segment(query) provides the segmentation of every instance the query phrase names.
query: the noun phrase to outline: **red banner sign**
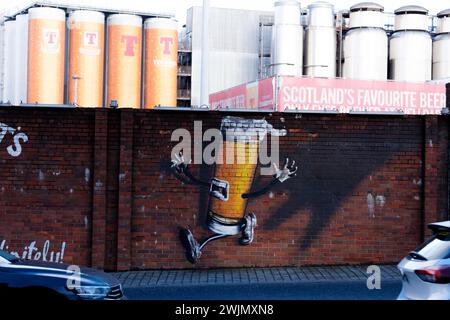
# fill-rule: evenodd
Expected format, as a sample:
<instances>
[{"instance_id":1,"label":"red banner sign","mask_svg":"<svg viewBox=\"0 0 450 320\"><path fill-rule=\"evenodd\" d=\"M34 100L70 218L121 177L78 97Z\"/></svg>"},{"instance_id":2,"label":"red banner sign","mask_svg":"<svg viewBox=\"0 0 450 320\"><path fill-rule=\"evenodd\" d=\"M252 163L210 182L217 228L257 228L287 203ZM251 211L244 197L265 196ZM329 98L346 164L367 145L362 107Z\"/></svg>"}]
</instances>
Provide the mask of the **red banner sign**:
<instances>
[{"instance_id":1,"label":"red banner sign","mask_svg":"<svg viewBox=\"0 0 450 320\"><path fill-rule=\"evenodd\" d=\"M446 105L446 92L444 84L433 84L383 81L368 81L333 79L307 78L282 77L278 99L278 111L296 110L301 111L322 111L327 110L342 113L358 112L395 113L400 112L411 115L438 115Z\"/></svg>"},{"instance_id":2,"label":"red banner sign","mask_svg":"<svg viewBox=\"0 0 450 320\"><path fill-rule=\"evenodd\" d=\"M246 109L267 110L309 112L331 111L341 113L363 112L372 113L401 113L409 115L439 115L446 106L446 93L445 84L417 83L386 81L376 81L287 77L280 77L276 78L270 78L242 85L210 95L210 103L213 110L220 109ZM275 105L275 88L279 88L277 93L278 101Z\"/></svg>"},{"instance_id":3,"label":"red banner sign","mask_svg":"<svg viewBox=\"0 0 450 320\"><path fill-rule=\"evenodd\" d=\"M212 110L223 109L239 109L270 110L274 110L274 89L273 82L275 78L268 78L262 80L237 86L227 90L212 94L209 99Z\"/></svg>"}]
</instances>

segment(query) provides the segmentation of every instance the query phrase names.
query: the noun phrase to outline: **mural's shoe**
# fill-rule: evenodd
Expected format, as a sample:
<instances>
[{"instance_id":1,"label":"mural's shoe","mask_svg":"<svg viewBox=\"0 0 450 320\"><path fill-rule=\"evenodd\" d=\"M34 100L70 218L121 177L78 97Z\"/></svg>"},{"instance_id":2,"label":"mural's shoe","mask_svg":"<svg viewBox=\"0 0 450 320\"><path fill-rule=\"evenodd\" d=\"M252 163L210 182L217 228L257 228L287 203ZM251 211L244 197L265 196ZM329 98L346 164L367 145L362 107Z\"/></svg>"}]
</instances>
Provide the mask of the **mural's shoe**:
<instances>
[{"instance_id":1,"label":"mural's shoe","mask_svg":"<svg viewBox=\"0 0 450 320\"><path fill-rule=\"evenodd\" d=\"M246 223L244 228L242 231L242 236L239 240L240 245L248 245L252 243L253 242L254 234L254 228L256 227L257 221L256 216L254 213L250 213L245 216Z\"/></svg>"},{"instance_id":2,"label":"mural's shoe","mask_svg":"<svg viewBox=\"0 0 450 320\"><path fill-rule=\"evenodd\" d=\"M189 229L185 228L181 228L179 233L180 239L184 247L186 252L186 256L187 260L193 264L197 262L201 255L200 247L198 243L195 239L192 233Z\"/></svg>"}]
</instances>

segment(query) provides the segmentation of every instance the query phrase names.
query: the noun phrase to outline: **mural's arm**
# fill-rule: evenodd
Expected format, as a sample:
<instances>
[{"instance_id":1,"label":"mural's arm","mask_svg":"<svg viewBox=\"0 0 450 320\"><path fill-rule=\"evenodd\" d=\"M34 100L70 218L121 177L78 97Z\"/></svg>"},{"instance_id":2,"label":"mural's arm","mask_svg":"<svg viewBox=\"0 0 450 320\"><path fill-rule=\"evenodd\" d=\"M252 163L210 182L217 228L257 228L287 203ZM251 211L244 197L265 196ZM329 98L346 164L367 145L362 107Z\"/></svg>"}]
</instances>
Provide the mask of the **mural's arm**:
<instances>
[{"instance_id":1,"label":"mural's arm","mask_svg":"<svg viewBox=\"0 0 450 320\"><path fill-rule=\"evenodd\" d=\"M179 155L175 155L175 159L172 159L172 167L179 175L184 174L189 180L192 184L200 185L205 186L210 186L210 182L203 181L198 179L194 176L192 174L189 170L188 165L185 160L182 152L180 152Z\"/></svg>"},{"instance_id":2,"label":"mural's arm","mask_svg":"<svg viewBox=\"0 0 450 320\"><path fill-rule=\"evenodd\" d=\"M289 158L287 158L283 169L279 169L275 162L273 164L275 173L274 178L269 184L257 191L243 194L241 197L245 199L258 197L268 192L274 186L281 182L281 183L292 177L296 175L298 168L295 164L295 160L289 165Z\"/></svg>"}]
</instances>

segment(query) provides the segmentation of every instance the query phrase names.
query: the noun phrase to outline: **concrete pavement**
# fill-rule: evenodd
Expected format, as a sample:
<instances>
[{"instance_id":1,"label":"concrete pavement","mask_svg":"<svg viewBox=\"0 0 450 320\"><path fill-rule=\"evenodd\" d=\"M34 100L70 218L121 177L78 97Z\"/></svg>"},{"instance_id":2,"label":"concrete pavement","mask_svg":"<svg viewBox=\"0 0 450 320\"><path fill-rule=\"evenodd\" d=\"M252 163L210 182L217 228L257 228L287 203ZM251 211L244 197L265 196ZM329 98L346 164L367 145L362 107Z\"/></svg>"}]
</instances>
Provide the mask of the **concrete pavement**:
<instances>
[{"instance_id":1,"label":"concrete pavement","mask_svg":"<svg viewBox=\"0 0 450 320\"><path fill-rule=\"evenodd\" d=\"M130 288L168 286L175 286L210 285L247 284L288 283L328 281L358 281L366 280L370 274L367 273L367 266L329 266L324 267L288 267L266 268L218 269L174 270L129 271L113 273L121 282L124 288ZM382 280L400 280L400 274L395 265L385 265L380 267Z\"/></svg>"}]
</instances>

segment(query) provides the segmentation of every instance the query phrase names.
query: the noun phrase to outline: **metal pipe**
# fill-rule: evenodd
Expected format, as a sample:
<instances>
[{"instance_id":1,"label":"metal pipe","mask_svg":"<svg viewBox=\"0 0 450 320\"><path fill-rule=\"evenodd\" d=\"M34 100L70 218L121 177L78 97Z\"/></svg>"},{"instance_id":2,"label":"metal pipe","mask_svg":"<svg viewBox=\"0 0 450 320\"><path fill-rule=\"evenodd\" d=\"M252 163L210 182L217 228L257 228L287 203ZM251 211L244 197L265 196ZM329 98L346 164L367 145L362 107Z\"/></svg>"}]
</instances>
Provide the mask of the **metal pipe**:
<instances>
[{"instance_id":1,"label":"metal pipe","mask_svg":"<svg viewBox=\"0 0 450 320\"><path fill-rule=\"evenodd\" d=\"M81 77L76 75L72 75L72 79L74 80L74 96L73 101L69 101L69 104L73 104L74 106L78 106L78 80L82 79L81 78Z\"/></svg>"},{"instance_id":2,"label":"metal pipe","mask_svg":"<svg viewBox=\"0 0 450 320\"><path fill-rule=\"evenodd\" d=\"M447 155L447 207L447 220L450 220L450 120L447 116ZM450 108L450 83L446 83L446 109L449 110Z\"/></svg>"},{"instance_id":3,"label":"metal pipe","mask_svg":"<svg viewBox=\"0 0 450 320\"><path fill-rule=\"evenodd\" d=\"M446 220L450 220L450 117L449 119L450 113L450 83L446 83L446 104L445 108L443 108L441 113L445 118L447 122L447 215Z\"/></svg>"},{"instance_id":4,"label":"metal pipe","mask_svg":"<svg viewBox=\"0 0 450 320\"><path fill-rule=\"evenodd\" d=\"M209 60L209 32L208 28L209 24L209 0L203 0L202 19L202 44L201 67L201 77L200 100L200 106L209 106L209 76L208 72L209 72L208 68Z\"/></svg>"},{"instance_id":5,"label":"metal pipe","mask_svg":"<svg viewBox=\"0 0 450 320\"><path fill-rule=\"evenodd\" d=\"M426 163L427 159L426 155L427 133L426 127L427 125L425 116L422 119L422 129L421 164L421 175L420 198L421 199L420 206L420 239L419 243L423 242L425 238L425 221L426 217L425 194L426 172Z\"/></svg>"},{"instance_id":6,"label":"metal pipe","mask_svg":"<svg viewBox=\"0 0 450 320\"><path fill-rule=\"evenodd\" d=\"M339 47L338 60L338 71L339 69L337 76L341 77L342 79L343 75L343 66L342 62L343 54L343 35L344 17L342 12L339 12L338 15L340 24L338 34Z\"/></svg>"}]
</instances>

